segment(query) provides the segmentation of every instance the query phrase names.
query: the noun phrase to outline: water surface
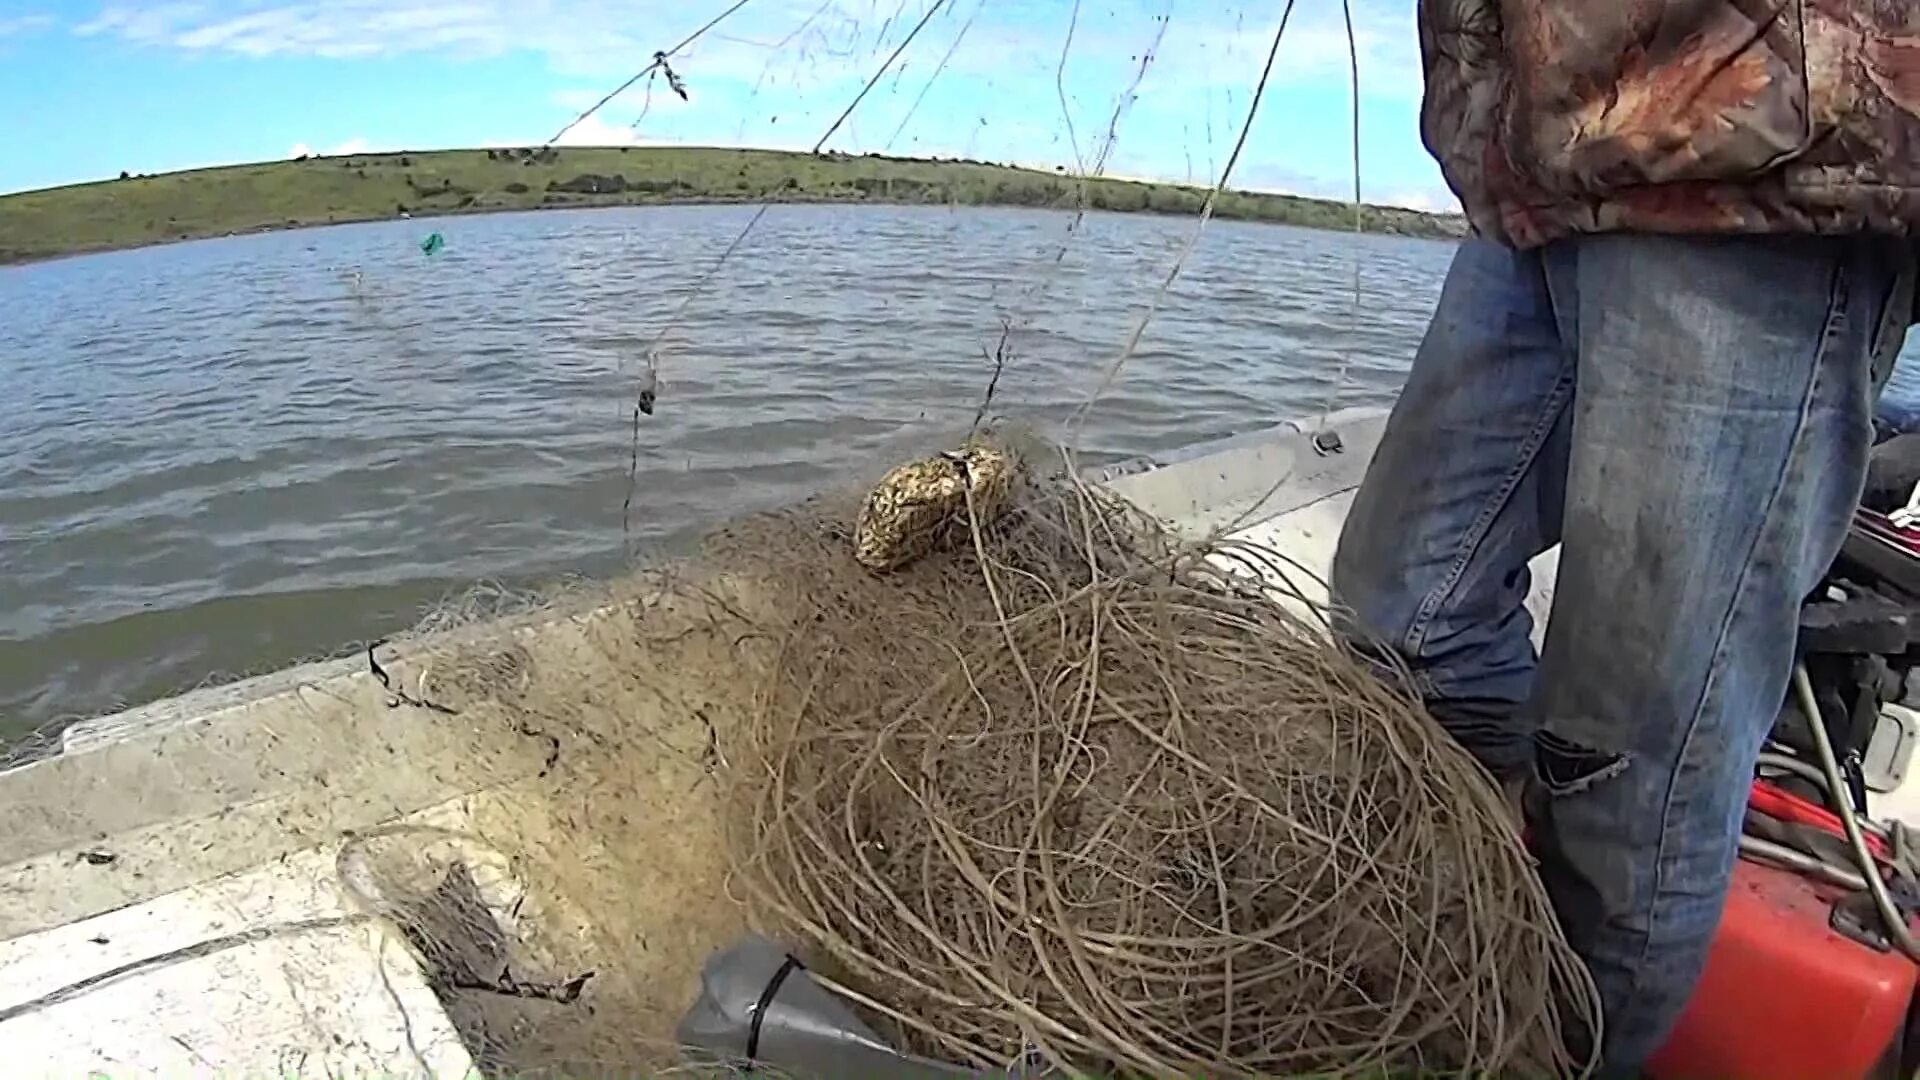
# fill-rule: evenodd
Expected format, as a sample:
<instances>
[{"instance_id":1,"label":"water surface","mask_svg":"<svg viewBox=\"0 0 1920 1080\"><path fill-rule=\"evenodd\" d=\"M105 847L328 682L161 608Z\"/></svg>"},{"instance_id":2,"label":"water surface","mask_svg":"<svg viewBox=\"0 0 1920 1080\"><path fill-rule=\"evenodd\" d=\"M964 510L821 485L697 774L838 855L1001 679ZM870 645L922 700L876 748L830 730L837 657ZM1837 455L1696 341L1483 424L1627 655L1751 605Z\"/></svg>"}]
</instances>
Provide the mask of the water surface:
<instances>
[{"instance_id":1,"label":"water surface","mask_svg":"<svg viewBox=\"0 0 1920 1080\"><path fill-rule=\"evenodd\" d=\"M519 583L617 570L627 543L646 555L678 551L715 522L863 478L966 429L988 378L1004 319L1015 326L997 401L1011 416L1057 426L1091 391L1192 229L1189 219L1094 214L1066 246L1068 215L1008 210L776 207L685 309L663 352L658 412L640 421L638 493L627 538L620 518L630 456L629 391L644 348L752 213L752 207L677 207L556 212L381 223L220 239L0 269L0 737L342 649L414 623L426 607L480 579ZM1165 450L1344 405L1389 400L1433 307L1451 244L1219 222L1210 227L1122 375L1087 421L1082 448L1094 461ZM1363 319L1352 318L1352 265L1361 262ZM447 247L426 258L417 243L437 229Z\"/></svg>"}]
</instances>

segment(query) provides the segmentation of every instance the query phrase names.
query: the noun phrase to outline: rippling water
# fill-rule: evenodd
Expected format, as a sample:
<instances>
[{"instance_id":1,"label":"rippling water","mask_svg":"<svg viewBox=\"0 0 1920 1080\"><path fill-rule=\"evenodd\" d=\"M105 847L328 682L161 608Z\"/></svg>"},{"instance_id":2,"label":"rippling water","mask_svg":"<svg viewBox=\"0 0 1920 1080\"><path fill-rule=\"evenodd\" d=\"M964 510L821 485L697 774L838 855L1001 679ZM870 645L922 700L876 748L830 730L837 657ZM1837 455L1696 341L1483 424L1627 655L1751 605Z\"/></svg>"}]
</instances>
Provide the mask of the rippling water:
<instances>
[{"instance_id":1,"label":"rippling water","mask_svg":"<svg viewBox=\"0 0 1920 1080\"><path fill-rule=\"evenodd\" d=\"M620 566L629 438L627 393L644 345L746 220L751 207L700 207L554 212L376 224L238 237L0 270L0 737L340 649L415 622L424 607L478 579L530 582ZM1191 229L1190 219L1093 215L1066 246L1068 216L1036 211L777 207L690 305L662 360L659 410L642 421L632 541L640 552L672 552L718 521L861 478L966 429L985 383L1003 317L1017 325L998 398L1003 413L1054 426L1086 398ZM1128 367L1087 422L1082 447L1095 460L1171 448L1393 393L1432 308L1451 245L1220 222L1209 228ZM1351 319L1351 260L1361 259L1364 318ZM416 244L432 228L445 233L446 250L428 259Z\"/></svg>"}]
</instances>

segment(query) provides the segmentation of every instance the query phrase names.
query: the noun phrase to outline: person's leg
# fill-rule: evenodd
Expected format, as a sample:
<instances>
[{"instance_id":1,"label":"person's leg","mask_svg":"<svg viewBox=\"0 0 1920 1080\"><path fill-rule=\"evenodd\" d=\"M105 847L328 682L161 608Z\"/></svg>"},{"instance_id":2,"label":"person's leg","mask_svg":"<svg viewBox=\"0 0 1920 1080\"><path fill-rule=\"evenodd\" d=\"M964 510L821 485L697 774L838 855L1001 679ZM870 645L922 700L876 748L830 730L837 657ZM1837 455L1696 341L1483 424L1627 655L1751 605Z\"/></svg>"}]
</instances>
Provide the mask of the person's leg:
<instances>
[{"instance_id":1,"label":"person's leg","mask_svg":"<svg viewBox=\"0 0 1920 1080\"><path fill-rule=\"evenodd\" d=\"M1697 981L1724 902L1756 754L1783 700L1794 656L1798 608L1835 556L1861 490L1869 443L1873 349L1897 270L1891 247L1862 240L1798 238L1693 239L1619 235L1567 240L1546 252L1548 274L1580 356L1556 591L1530 712L1538 726L1534 834L1544 878L1564 929L1596 979L1604 1007L1603 1059L1609 1074L1632 1075L1661 1043Z\"/></svg>"},{"instance_id":2,"label":"person's leg","mask_svg":"<svg viewBox=\"0 0 1920 1080\"><path fill-rule=\"evenodd\" d=\"M1902 362L1890 367L1876 403L1876 417L1891 435L1902 435L1920 432L1920 358L1903 358Z\"/></svg>"},{"instance_id":3,"label":"person's leg","mask_svg":"<svg viewBox=\"0 0 1920 1080\"><path fill-rule=\"evenodd\" d=\"M1418 691L1454 737L1498 775L1522 774L1531 760L1531 734L1516 714L1532 688L1536 659L1524 600L1530 585L1526 562L1558 540L1568 409L1574 386L1574 356L1559 334L1540 256L1470 239L1460 244L1430 325L1343 529L1332 566L1331 592L1358 625L1346 628L1359 645L1393 649L1412 670Z\"/></svg>"}]
</instances>

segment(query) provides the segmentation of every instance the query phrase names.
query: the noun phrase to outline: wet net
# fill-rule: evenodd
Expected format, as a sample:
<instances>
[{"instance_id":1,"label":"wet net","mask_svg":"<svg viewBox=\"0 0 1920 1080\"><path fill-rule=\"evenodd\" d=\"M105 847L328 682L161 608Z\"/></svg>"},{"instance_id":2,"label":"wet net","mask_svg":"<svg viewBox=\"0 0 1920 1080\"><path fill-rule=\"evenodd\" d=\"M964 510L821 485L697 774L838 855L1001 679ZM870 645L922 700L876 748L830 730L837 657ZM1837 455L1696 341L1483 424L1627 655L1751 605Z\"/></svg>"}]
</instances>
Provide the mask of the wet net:
<instances>
[{"instance_id":1,"label":"wet net","mask_svg":"<svg viewBox=\"0 0 1920 1080\"><path fill-rule=\"evenodd\" d=\"M878 579L848 564L838 532L793 526L787 613L732 779L747 806L734 845L750 907L813 946L849 992L927 1055L992 1069L1033 1050L1061 1069L1160 1075L1270 1076L1448 1069L1495 1075L1565 1074L1555 1009L1592 1010L1583 970L1557 935L1506 806L1479 772L1421 710L1330 639L1281 584L1299 572L1275 552L1235 540L1183 545L1125 506L1062 477L1022 488L990 526L961 514L957 550ZM954 485L978 508L976 487Z\"/></svg>"},{"instance_id":2,"label":"wet net","mask_svg":"<svg viewBox=\"0 0 1920 1080\"><path fill-rule=\"evenodd\" d=\"M1562 1023L1593 1024L1595 1000L1583 968L1560 937L1502 795L1417 704L1334 639L1299 570L1277 552L1236 539L1183 540L1034 449L978 443L892 471L862 502L832 498L737 523L715 535L692 573L575 612L569 647L492 636L416 655L412 685L523 760L517 791L471 821L468 855L450 832L367 838L393 862L362 858L368 903L395 918L492 1068L581 1070L619 1060L673 1061L670 1031L701 953L751 925L785 943L901 1049L989 1070L1035 1055L1067 1073L1255 1076L1454 1072L1560 1076L1580 1069L1565 1053ZM520 889L484 904L478 864ZM507 910L520 930L478 934Z\"/></svg>"}]
</instances>

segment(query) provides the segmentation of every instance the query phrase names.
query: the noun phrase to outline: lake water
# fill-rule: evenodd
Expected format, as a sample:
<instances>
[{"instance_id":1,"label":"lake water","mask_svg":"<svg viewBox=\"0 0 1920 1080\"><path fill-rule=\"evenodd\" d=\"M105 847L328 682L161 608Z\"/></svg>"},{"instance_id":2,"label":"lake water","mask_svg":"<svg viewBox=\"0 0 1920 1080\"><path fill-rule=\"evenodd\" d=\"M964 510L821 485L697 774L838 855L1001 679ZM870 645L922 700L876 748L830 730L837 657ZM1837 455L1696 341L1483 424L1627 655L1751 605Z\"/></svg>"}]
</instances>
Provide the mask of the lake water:
<instances>
[{"instance_id":1,"label":"lake water","mask_svg":"<svg viewBox=\"0 0 1920 1080\"><path fill-rule=\"evenodd\" d=\"M751 207L683 207L559 212L384 223L230 238L0 269L0 737L340 650L413 624L427 607L481 579L524 583L617 570L628 544L644 556L674 552L719 521L863 478L966 430L987 381L1003 318L1015 323L997 411L1054 426L1087 398L1193 227L1191 220L1094 214L1069 240L1067 214L999 210L775 207L703 289L698 280L754 212ZM1208 229L1127 368L1087 421L1081 447L1093 461L1173 448L1336 407L1390 399L1433 306L1451 244L1218 222ZM648 341L692 293L662 353L658 411L640 421L638 496L623 539L631 389ZM1361 262L1363 318L1351 316L1353 259ZM418 246L435 229L447 245L430 258Z\"/></svg>"},{"instance_id":2,"label":"lake water","mask_svg":"<svg viewBox=\"0 0 1920 1080\"><path fill-rule=\"evenodd\" d=\"M1005 320L1014 325L997 411L1054 430L1090 394L1191 230L1191 220L1094 214L1069 239L1067 214L1003 210L775 207L703 289L699 279L751 216L752 207L682 207L558 212L399 222L255 235L0 269L0 740L195 686L342 651L412 624L432 605L484 579L519 585L619 569L629 547L644 557L674 553L717 522L871 477L894 461L948 443L970 424ZM1391 400L1435 302L1452 244L1217 222L1205 234L1128 366L1086 422L1081 448L1093 462L1182 447L1339 406ZM662 353L658 410L639 424L637 500L624 535L632 388L648 342L692 294ZM1889 392L1920 421L1920 364L1907 362ZM1353 259L1362 265L1362 319L1352 318ZM429 258L418 244L437 229L447 246Z\"/></svg>"}]
</instances>

